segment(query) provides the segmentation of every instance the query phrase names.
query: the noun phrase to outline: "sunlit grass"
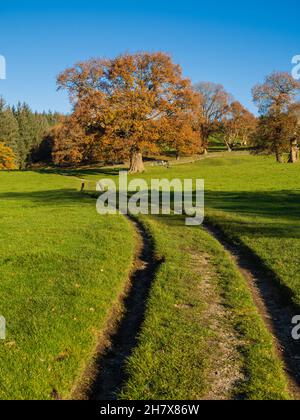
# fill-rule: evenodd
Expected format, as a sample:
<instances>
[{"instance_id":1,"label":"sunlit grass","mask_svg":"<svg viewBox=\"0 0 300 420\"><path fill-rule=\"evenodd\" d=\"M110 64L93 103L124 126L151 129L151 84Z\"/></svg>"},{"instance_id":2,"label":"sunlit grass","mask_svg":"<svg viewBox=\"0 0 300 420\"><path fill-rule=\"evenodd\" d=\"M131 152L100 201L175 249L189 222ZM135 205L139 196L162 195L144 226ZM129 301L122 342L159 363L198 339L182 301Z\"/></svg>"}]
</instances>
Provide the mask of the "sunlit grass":
<instances>
[{"instance_id":1,"label":"sunlit grass","mask_svg":"<svg viewBox=\"0 0 300 420\"><path fill-rule=\"evenodd\" d=\"M287 384L283 371L283 367L274 349L272 337L263 323L255 306L245 280L238 271L220 244L202 229L186 227L182 217L145 217L141 219L155 239L156 251L165 261L158 273L149 299L147 311L138 346L128 364L129 380L120 396L124 399L180 399L202 399L209 395L222 396L228 399L237 398L267 400L288 399ZM228 371L235 369L235 364L239 365L242 375L226 390L215 389L214 377L223 375L224 389L228 380ZM228 361L224 352L228 333L237 336L237 342L232 341L229 346L234 350ZM216 308L219 302L225 307L219 313ZM227 365L227 374L222 371Z\"/></svg>"},{"instance_id":2,"label":"sunlit grass","mask_svg":"<svg viewBox=\"0 0 300 420\"><path fill-rule=\"evenodd\" d=\"M134 244L131 227L123 217L99 217L95 208L95 201L76 192L78 184L75 180L53 175L42 175L31 173L0 173L0 312L7 320L7 341L0 341L0 399L49 399L55 397L67 398L92 358L101 330L105 327L108 314L123 289L131 267Z\"/></svg>"},{"instance_id":3,"label":"sunlit grass","mask_svg":"<svg viewBox=\"0 0 300 420\"><path fill-rule=\"evenodd\" d=\"M105 325L108 313L123 288L131 266L134 244L132 228L123 216L100 217L95 211L95 200L79 193L80 183L76 178L59 176L56 170L51 173L0 173L0 314L7 318L7 340L0 343L0 399L68 397L93 355L99 334ZM195 284L201 284L201 270L194 273L189 258L191 249L210 255L210 262L219 290L233 314L231 328L240 327L239 333L247 342L240 357L250 380L239 389L248 398L286 398L286 384L269 335L258 316L244 283L218 244L199 228L187 228L173 219L154 219L145 217L144 222L152 231L159 253L167 258L158 275L151 294L140 343L129 364L130 379L123 395L129 398L196 398L204 396L209 388L207 376L211 361L206 339L210 334L209 327L201 324L205 303L202 295L193 293ZM300 250L299 185L299 165L277 165L272 158L235 155L222 157L167 168L147 167L147 173L139 176L149 181L153 178L201 178L205 180L207 218L222 228L231 238L248 246L277 274L278 279L290 289L296 302L300 303L300 266L296 257ZM64 173L89 179L94 182L109 177L117 180L118 170L110 168L90 168ZM179 313L173 307L179 301L193 301L193 312ZM88 187L94 189L95 183Z\"/></svg>"},{"instance_id":4,"label":"sunlit grass","mask_svg":"<svg viewBox=\"0 0 300 420\"><path fill-rule=\"evenodd\" d=\"M217 224L233 237L241 241L252 249L278 276L279 280L289 287L296 302L300 304L300 264L297 257L300 251L300 168L299 164L276 164L274 157L261 157L236 155L232 153L225 157L208 159L192 164L175 166L168 169L159 167L155 168L148 168L146 173L138 176L148 181L149 186L152 178L185 179L205 179L205 208L206 216L213 222ZM96 170L87 176L94 180L99 180L104 174ZM117 171L113 171L110 176L116 179Z\"/></svg>"},{"instance_id":5,"label":"sunlit grass","mask_svg":"<svg viewBox=\"0 0 300 420\"><path fill-rule=\"evenodd\" d=\"M146 173L138 176L147 180L149 185L152 178L205 179L206 218L221 227L231 239L246 244L275 273L279 281L290 289L296 302L300 303L300 266L296 257L300 249L300 222L299 165L279 165L270 157L243 156L232 154L231 156L209 159L192 164L176 166L168 169L162 168L148 168ZM125 397L136 396L159 398L166 395L174 389L172 379L163 381L161 374L157 380L155 374L146 375L143 357L149 364L150 355L157 354L155 339L150 339L157 334L167 335L176 330L172 325L172 314L169 319L170 325L165 322L159 331L155 326L159 317L164 320L168 313L163 305L156 302L161 293L180 293L187 287L183 277L183 284L168 284L169 290L167 292L163 277L159 276L145 323L140 346L129 365L129 370L132 376L125 393ZM278 398L284 389L283 372L275 360L267 357L272 355L272 345L269 336L261 322L252 320L244 314L242 333L245 337L251 337L251 344L244 353L246 371L250 372L250 382L243 388L247 398ZM154 236L158 242L158 250L162 247L172 254L167 272L174 272L174 278L188 262L188 252L181 249L188 240L191 231L179 226L170 219L168 229L161 220L159 224L151 223ZM238 285L237 274L232 271L230 280L225 285L221 277L220 284L227 287L226 302L243 306L248 301L239 295L245 287L240 282L240 287L235 291L234 284ZM199 380L192 386L190 395L201 395L205 386L204 371L200 369ZM168 364L172 365L173 347L160 360L162 370L165 374ZM206 236L206 244L200 233L196 231L195 236L199 235L199 251L206 252L212 245ZM187 394L188 390L178 384L174 396L180 398ZM103 173L96 171L86 175L95 180L103 177ZM223 257L216 260L216 265L222 272L222 266L228 264ZM185 351L190 354L191 361L194 357L187 341ZM116 179L117 173L113 171L108 175ZM253 301L250 305L252 312L254 308ZM202 340L200 332L197 339ZM172 369L165 377L172 374ZM192 327L186 323L185 328ZM199 357L205 353L200 351ZM168 232L173 230L173 236ZM146 217L145 222L150 223Z\"/></svg>"}]
</instances>

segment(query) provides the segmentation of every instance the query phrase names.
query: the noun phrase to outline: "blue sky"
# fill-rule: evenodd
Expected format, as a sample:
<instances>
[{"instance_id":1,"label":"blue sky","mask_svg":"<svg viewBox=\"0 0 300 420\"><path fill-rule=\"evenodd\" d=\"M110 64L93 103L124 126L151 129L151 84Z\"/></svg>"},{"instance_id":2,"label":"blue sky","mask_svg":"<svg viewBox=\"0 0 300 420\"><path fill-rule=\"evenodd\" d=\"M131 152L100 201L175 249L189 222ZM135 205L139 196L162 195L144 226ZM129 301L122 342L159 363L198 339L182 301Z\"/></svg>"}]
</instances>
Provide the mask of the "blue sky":
<instances>
[{"instance_id":1,"label":"blue sky","mask_svg":"<svg viewBox=\"0 0 300 420\"><path fill-rule=\"evenodd\" d=\"M169 52L183 68L184 74L194 82L205 80L221 83L239 100L254 112L255 108L251 102L251 88L267 74L275 70L292 70L291 58L300 52L300 43L299 2L292 0L280 1L272 0L232 1L156 0L148 1L144 0L84 1L68 0L60 1L10 0L1 3L0 14L0 54L5 56L7 63L7 81L0 80L0 94L10 103L15 103L19 100L28 102L34 110L50 109L65 112L71 110L65 93L56 92L55 78L58 73L77 61L94 57L112 57L120 53L148 50Z\"/></svg>"}]
</instances>

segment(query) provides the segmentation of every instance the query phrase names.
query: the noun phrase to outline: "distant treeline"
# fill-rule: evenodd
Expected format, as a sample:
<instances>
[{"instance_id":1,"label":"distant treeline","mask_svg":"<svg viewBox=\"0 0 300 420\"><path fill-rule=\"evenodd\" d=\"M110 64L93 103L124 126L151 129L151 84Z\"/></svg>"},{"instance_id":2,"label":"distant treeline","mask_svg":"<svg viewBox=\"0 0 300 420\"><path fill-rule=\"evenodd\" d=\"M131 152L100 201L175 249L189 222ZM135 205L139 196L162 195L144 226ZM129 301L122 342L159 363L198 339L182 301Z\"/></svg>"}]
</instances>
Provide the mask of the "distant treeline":
<instances>
[{"instance_id":1,"label":"distant treeline","mask_svg":"<svg viewBox=\"0 0 300 420\"><path fill-rule=\"evenodd\" d=\"M0 141L13 150L16 156L18 166L22 169L35 162L42 161L46 161L48 157L51 158L51 149L48 150L47 143L47 134L51 128L58 123L60 116L58 113L46 112L41 113L33 112L27 104L23 103L19 103L15 106L11 107L6 104L4 100L0 98Z\"/></svg>"}]
</instances>

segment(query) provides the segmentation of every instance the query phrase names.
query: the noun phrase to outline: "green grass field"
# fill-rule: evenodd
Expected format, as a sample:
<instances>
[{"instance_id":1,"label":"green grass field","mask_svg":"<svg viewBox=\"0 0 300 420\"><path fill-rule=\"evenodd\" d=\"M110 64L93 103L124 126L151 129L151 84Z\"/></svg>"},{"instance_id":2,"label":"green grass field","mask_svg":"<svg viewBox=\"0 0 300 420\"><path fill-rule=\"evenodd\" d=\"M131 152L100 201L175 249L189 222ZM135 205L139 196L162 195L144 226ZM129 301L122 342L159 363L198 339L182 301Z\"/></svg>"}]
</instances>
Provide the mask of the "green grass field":
<instances>
[{"instance_id":1,"label":"green grass field","mask_svg":"<svg viewBox=\"0 0 300 420\"><path fill-rule=\"evenodd\" d=\"M182 217L172 217L161 216L141 219L155 239L157 254L165 259L165 263L157 274L150 298L139 345L128 364L129 381L120 397L128 399L156 400L173 399L230 399L234 398L257 399L288 399L287 385L282 369L282 365L275 354L270 335L261 321L245 282L218 242L201 229L186 226Z\"/></svg>"},{"instance_id":2,"label":"green grass field","mask_svg":"<svg viewBox=\"0 0 300 420\"><path fill-rule=\"evenodd\" d=\"M300 303L300 266L297 256L300 250L300 182L299 165L278 165L272 157L237 156L233 155L222 159L214 158L198 162L193 165L174 167L159 174L170 179L175 178L200 178L205 180L206 217L219 226L234 239L240 241L249 247L264 261L266 265L276 273L281 282L289 288L298 304ZM152 171L146 177L160 175L156 172Z\"/></svg>"},{"instance_id":3,"label":"green grass field","mask_svg":"<svg viewBox=\"0 0 300 420\"><path fill-rule=\"evenodd\" d=\"M78 182L68 178L52 175L29 173L0 173L0 312L7 320L7 340L0 342L0 399L49 399L55 397L68 398L74 386L80 382L82 374L92 359L101 331L105 326L109 312L124 288L131 267L134 244L131 227L122 217L101 219L96 213L94 201L76 192Z\"/></svg>"},{"instance_id":4,"label":"green grass field","mask_svg":"<svg viewBox=\"0 0 300 420\"><path fill-rule=\"evenodd\" d=\"M0 253L0 313L6 317L8 324L8 339L0 344L1 367L0 398L53 398L54 389L62 398L68 398L93 356L98 338L105 327L110 311L123 289L132 265L134 250L133 228L123 216L99 216L95 210L95 199L78 193L79 181L50 173L0 173L0 224L1 230ZM133 399L163 399L232 398L239 395L248 399L285 399L289 397L282 365L275 352L271 336L259 316L244 280L219 243L201 228L186 228L181 217L145 217L141 219L154 239L157 254L165 258L152 288L138 345L128 363L129 380L119 397ZM300 303L298 251L300 247L299 196L299 165L277 165L272 158L245 156L234 154L167 168L149 167L143 178L201 178L206 180L206 217L221 228L229 238L250 248L277 276L279 281L289 289L295 302ZM104 177L116 178L118 170L93 168L71 172L94 181ZM226 384L216 373L216 368L220 375L231 377Z\"/></svg>"},{"instance_id":5,"label":"green grass field","mask_svg":"<svg viewBox=\"0 0 300 420\"><path fill-rule=\"evenodd\" d=\"M299 265L294 255L300 245L299 236L299 165L277 165L273 158L246 156L235 154L229 154L225 157L208 159L191 165L174 166L169 169L149 168L142 177L149 181L153 178L194 178L205 179L206 218L223 230L230 239L247 246L274 272L279 282L289 289L295 301L299 304ZM187 389L180 394L181 387L178 382L175 388L169 376L165 384L171 383L170 387L160 387L159 380L155 381L155 375L150 379L141 367L143 358L148 360L146 348L157 330L154 322L151 329L151 315L157 320L160 306L156 295L150 302L149 317L146 321L145 328L141 338L141 345L130 362L129 368L132 378L124 395L129 398L132 392L135 396L159 398L170 393L175 389L178 397L186 394ZM256 344L249 347L251 355L245 362L245 370L254 369L250 376L254 383L244 385L244 391L248 398L276 398L276 391L283 390L281 377L276 369L272 372L272 367L277 366L275 362L265 363L260 351L259 340ZM178 267L190 253L185 249L176 259L175 249L181 249L184 241L188 239L188 230L175 241L179 227L175 220L171 218L169 230L173 222L174 235L168 241L174 260L173 266ZM263 330L258 325L251 330L250 334L256 330L267 350L270 343ZM159 224L152 222L154 238L157 238L166 227L161 219ZM196 389L189 390L199 396L204 392L200 385L206 380L197 381ZM162 329L162 335L166 336L169 326ZM208 246L206 237L205 247L200 248L202 254ZM222 266L223 257L217 261L217 266ZM187 263L187 272L191 274L191 269ZM89 175L95 180L100 175ZM149 384L153 384L153 390L147 388ZM235 276L231 281L238 284ZM230 301L230 292L225 301ZM170 350L169 356L172 360L173 355ZM192 354L188 360L195 360ZM170 359L162 369L167 368ZM258 375L254 372L257 368L260 373ZM188 293L193 294L193 286ZM140 384L135 390L135 382ZM219 280L222 289L222 276ZM243 333L247 335L247 326ZM166 315L163 307L162 316ZM265 383L258 379L265 378ZM202 241L198 237L198 245ZM247 323L247 317L242 321ZM238 301L242 306L242 299ZM180 271L177 267L176 274ZM244 355L248 352L242 351Z\"/></svg>"},{"instance_id":6,"label":"green grass field","mask_svg":"<svg viewBox=\"0 0 300 420\"><path fill-rule=\"evenodd\" d=\"M300 184L299 165L279 165L275 162L273 157L261 157L237 155L233 153L221 158L213 158L187 165L174 166L169 169L161 168L148 168L147 173L139 176L149 181L153 178L182 179L194 178L205 179L205 205L206 217L219 226L233 238L242 242L249 247L277 274L281 282L289 287L294 296L296 302L300 304L300 290L298 286L300 275L300 264L295 256L299 253L300 241ZM79 172L90 179L97 180L105 175L96 169Z\"/></svg>"}]
</instances>

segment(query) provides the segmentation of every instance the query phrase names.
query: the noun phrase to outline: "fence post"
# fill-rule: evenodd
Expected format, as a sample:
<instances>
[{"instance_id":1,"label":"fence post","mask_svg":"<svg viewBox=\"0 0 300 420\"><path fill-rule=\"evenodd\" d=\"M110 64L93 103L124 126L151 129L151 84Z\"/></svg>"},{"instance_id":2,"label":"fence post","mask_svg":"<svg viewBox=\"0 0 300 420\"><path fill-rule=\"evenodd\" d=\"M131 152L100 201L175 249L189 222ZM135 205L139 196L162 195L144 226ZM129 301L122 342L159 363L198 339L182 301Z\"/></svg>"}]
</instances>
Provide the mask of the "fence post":
<instances>
[{"instance_id":1,"label":"fence post","mask_svg":"<svg viewBox=\"0 0 300 420\"><path fill-rule=\"evenodd\" d=\"M5 340L6 336L6 321L4 317L2 316L0 316L0 340Z\"/></svg>"}]
</instances>

